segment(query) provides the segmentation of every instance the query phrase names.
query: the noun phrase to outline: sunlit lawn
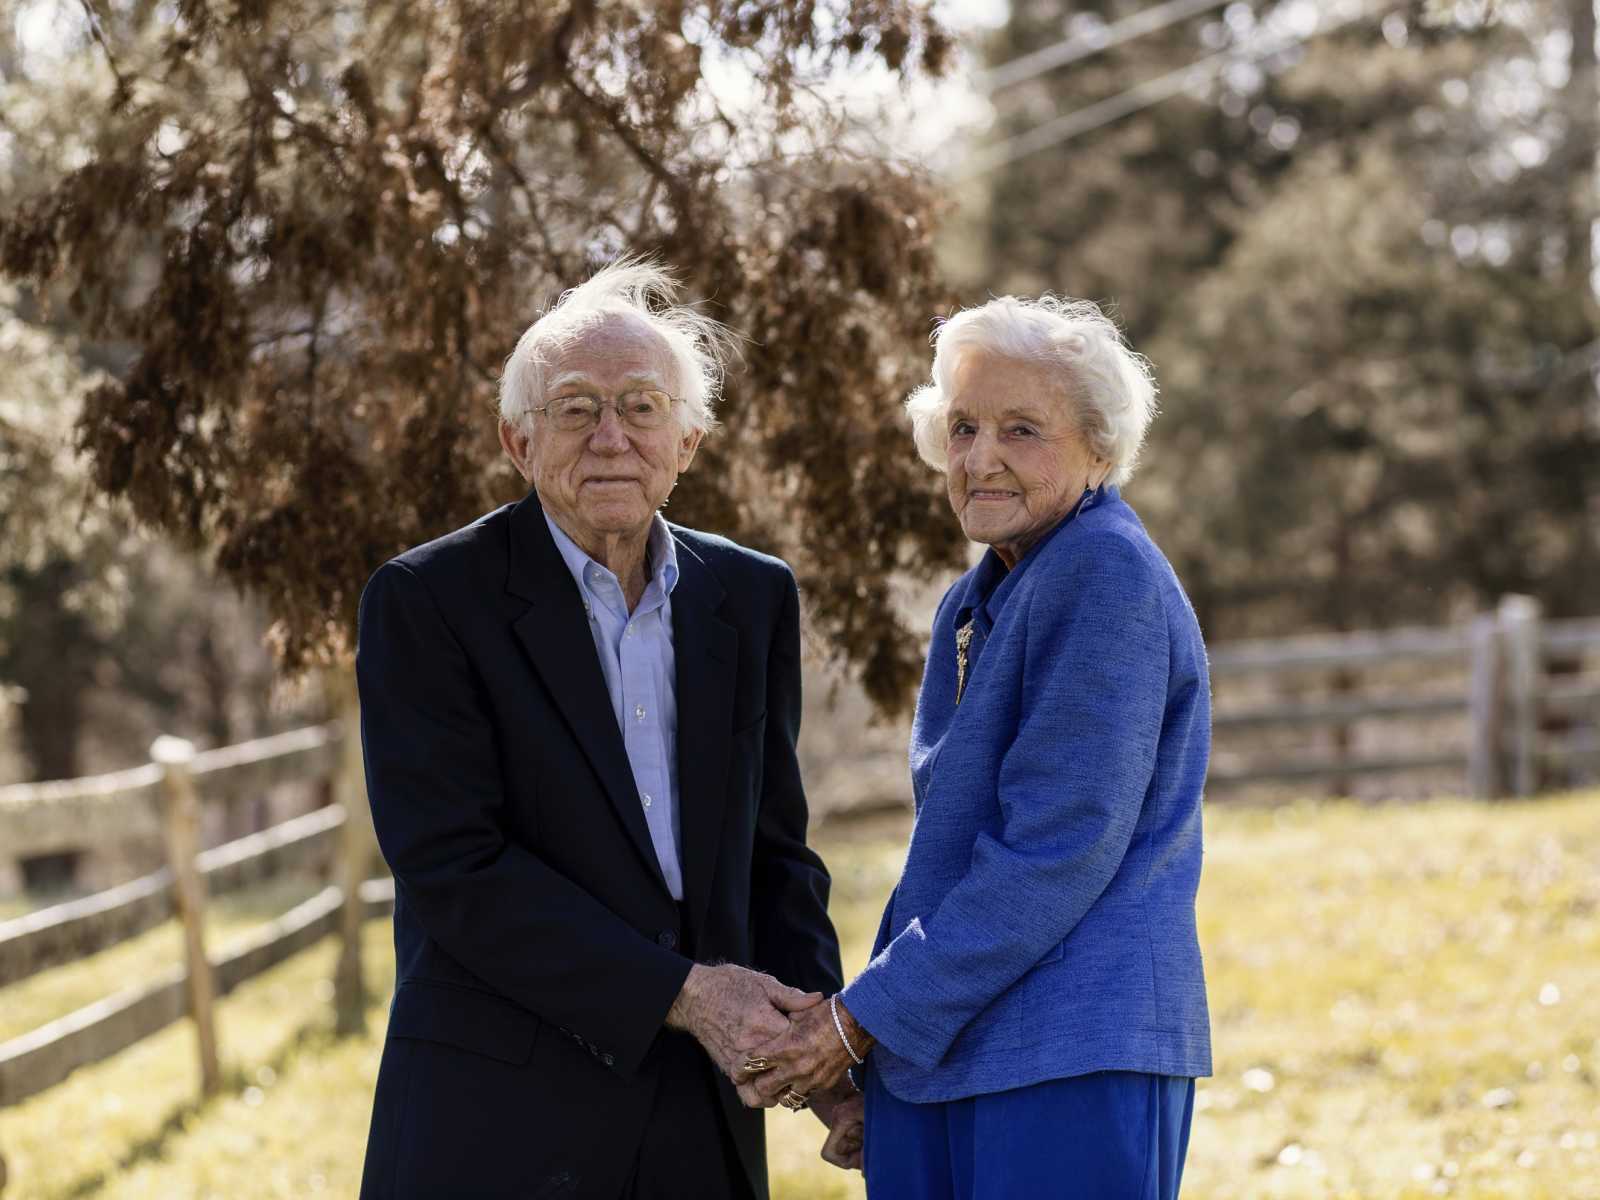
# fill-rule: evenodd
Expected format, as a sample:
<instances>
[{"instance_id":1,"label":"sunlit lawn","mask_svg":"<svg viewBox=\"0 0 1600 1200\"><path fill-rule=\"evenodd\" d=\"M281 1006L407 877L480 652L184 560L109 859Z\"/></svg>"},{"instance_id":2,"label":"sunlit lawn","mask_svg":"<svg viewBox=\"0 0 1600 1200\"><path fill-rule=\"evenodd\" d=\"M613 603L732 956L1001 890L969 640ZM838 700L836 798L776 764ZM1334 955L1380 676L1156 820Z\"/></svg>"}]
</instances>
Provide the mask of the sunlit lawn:
<instances>
[{"instance_id":1,"label":"sunlit lawn","mask_svg":"<svg viewBox=\"0 0 1600 1200\"><path fill-rule=\"evenodd\" d=\"M1202 1084L1184 1195L1195 1198L1485 1196L1600 1199L1600 793L1495 809L1454 803L1391 809L1338 805L1244 812L1212 807L1201 917L1213 1008L1218 1077ZM221 1042L233 1071L225 1098L196 1106L190 1030L183 1023L0 1117L0 1146L12 1168L6 1198L136 1197L169 1200L355 1195L380 1042L383 996L374 997L372 1035L339 1044L330 1035L331 941L238 990L221 1005ZM825 829L817 841L836 872L835 908L850 968L858 968L901 857L903 830L892 824ZM82 964L0 992L0 1024L7 1034L126 982L178 953L167 929ZM860 1197L860 1183L814 1158L824 1132L813 1117L777 1111L769 1119L775 1197ZM371 973L380 992L393 982L386 925L374 922L367 933ZM234 907L219 941L298 898L285 894Z\"/></svg>"}]
</instances>

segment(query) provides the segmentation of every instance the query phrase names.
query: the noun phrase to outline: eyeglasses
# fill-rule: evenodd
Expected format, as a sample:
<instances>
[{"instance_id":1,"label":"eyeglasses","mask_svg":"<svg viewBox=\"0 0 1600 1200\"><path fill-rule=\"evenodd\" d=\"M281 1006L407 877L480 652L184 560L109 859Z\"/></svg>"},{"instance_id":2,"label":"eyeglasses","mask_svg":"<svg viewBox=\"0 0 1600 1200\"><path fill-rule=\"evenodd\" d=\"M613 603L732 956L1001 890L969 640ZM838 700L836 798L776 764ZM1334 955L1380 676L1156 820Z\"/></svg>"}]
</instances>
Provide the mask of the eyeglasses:
<instances>
[{"instance_id":1,"label":"eyeglasses","mask_svg":"<svg viewBox=\"0 0 1600 1200\"><path fill-rule=\"evenodd\" d=\"M645 431L657 430L666 426L672 418L672 406L678 399L661 390L643 389L622 393L613 400L591 395L576 395L557 398L535 407L531 411L544 413L557 429L564 432L587 432L597 427L605 406L613 406L621 422L630 429Z\"/></svg>"}]
</instances>

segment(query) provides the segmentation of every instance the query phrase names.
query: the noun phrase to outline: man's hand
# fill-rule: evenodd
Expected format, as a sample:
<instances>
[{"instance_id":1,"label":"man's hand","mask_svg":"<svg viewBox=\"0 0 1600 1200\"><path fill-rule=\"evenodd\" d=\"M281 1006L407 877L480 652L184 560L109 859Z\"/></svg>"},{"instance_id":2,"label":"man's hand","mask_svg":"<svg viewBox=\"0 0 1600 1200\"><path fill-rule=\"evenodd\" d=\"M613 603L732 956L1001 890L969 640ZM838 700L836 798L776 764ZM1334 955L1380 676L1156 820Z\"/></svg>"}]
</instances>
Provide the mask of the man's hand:
<instances>
[{"instance_id":1,"label":"man's hand","mask_svg":"<svg viewBox=\"0 0 1600 1200\"><path fill-rule=\"evenodd\" d=\"M695 1037L720 1069L737 1085L750 1076L741 1069L748 1053L757 1046L785 1033L789 1027L789 1014L810 1009L822 1000L821 993L806 993L782 984L772 977L732 964L713 966L694 965L665 1019L668 1027L685 1031Z\"/></svg>"},{"instance_id":2,"label":"man's hand","mask_svg":"<svg viewBox=\"0 0 1600 1200\"><path fill-rule=\"evenodd\" d=\"M842 1169L862 1169L864 1137L864 1098L851 1089L850 1095L833 1104L829 1118L824 1119L831 1129L821 1151L821 1157L829 1163Z\"/></svg>"},{"instance_id":3,"label":"man's hand","mask_svg":"<svg viewBox=\"0 0 1600 1200\"><path fill-rule=\"evenodd\" d=\"M769 1065L760 1075L747 1072L734 1076L742 1100L750 1107L770 1107L789 1088L808 1097L839 1084L852 1060L834 1024L829 1004L818 1004L793 1014L786 1033L754 1049L754 1054L766 1060ZM876 1042L851 1016L841 1002L838 1006L839 1018L857 1053L863 1055Z\"/></svg>"},{"instance_id":4,"label":"man's hand","mask_svg":"<svg viewBox=\"0 0 1600 1200\"><path fill-rule=\"evenodd\" d=\"M808 1095L810 1109L825 1126L831 1129L834 1125L837 1113L844 1111L842 1107L846 1102L856 1099L860 1094L852 1083L846 1078L836 1084Z\"/></svg>"},{"instance_id":5,"label":"man's hand","mask_svg":"<svg viewBox=\"0 0 1600 1200\"><path fill-rule=\"evenodd\" d=\"M864 1098L851 1082L843 1079L838 1085L810 1094L810 1108L830 1131L821 1152L824 1160L843 1169L861 1169L864 1137Z\"/></svg>"}]
</instances>

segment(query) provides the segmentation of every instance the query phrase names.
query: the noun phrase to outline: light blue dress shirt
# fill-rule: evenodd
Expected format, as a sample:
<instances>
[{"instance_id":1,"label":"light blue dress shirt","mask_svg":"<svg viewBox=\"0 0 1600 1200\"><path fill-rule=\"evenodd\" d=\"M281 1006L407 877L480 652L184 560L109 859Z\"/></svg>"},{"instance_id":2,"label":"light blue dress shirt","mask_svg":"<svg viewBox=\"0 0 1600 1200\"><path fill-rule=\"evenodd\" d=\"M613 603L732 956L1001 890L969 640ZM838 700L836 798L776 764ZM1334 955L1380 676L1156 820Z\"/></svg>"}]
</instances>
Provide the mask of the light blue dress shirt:
<instances>
[{"instance_id":1,"label":"light blue dress shirt","mask_svg":"<svg viewBox=\"0 0 1600 1200\"><path fill-rule=\"evenodd\" d=\"M589 617L590 629L658 861L673 899L683 900L682 873L678 849L679 812L676 744L677 724L674 651L670 598L679 574L675 544L663 518L654 516L647 542L648 583L638 604L630 615L621 585L614 573L591 558L545 513L556 546L576 582Z\"/></svg>"}]
</instances>

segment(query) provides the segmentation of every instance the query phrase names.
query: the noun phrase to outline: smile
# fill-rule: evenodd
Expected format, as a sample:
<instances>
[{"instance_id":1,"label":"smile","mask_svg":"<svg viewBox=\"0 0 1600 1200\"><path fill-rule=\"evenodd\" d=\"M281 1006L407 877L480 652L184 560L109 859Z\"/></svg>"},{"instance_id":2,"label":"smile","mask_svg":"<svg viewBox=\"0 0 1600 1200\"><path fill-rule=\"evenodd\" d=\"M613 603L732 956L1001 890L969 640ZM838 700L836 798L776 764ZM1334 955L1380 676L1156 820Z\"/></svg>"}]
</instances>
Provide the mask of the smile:
<instances>
[{"instance_id":1,"label":"smile","mask_svg":"<svg viewBox=\"0 0 1600 1200\"><path fill-rule=\"evenodd\" d=\"M968 493L968 501L981 501L1008 500L1016 498L1019 493L1008 491L972 491Z\"/></svg>"}]
</instances>

